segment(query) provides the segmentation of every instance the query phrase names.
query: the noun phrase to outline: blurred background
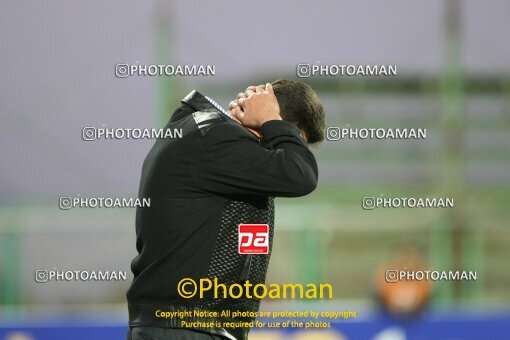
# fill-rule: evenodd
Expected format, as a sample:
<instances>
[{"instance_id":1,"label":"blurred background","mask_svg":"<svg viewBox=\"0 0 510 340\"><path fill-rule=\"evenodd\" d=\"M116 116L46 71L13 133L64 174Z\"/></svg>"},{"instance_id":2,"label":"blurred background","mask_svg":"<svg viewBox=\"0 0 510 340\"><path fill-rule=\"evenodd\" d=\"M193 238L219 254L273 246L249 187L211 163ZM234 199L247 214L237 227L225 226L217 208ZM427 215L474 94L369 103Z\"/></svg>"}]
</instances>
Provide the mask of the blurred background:
<instances>
[{"instance_id":1,"label":"blurred background","mask_svg":"<svg viewBox=\"0 0 510 340\"><path fill-rule=\"evenodd\" d=\"M398 77L315 76L303 80L316 90L326 109L328 126L367 128L427 128L426 140L353 140L325 141L315 152L319 163L320 185L312 195L298 199L277 199L275 239L267 283L304 282L331 283L335 300L263 302L262 310L356 310L356 318L338 321L327 330L253 330L251 339L508 339L510 318L510 273L508 262L510 243L510 46L510 1L443 0L421 1L260 1L248 3L233 1L86 1L5 1L0 4L0 113L0 340L77 339L123 339L128 326L125 292L131 282L130 261L135 255L134 209L58 209L59 196L136 197L142 162L153 142L146 140L116 140L82 141L82 127L139 128L162 127L180 100L194 88L225 106L246 86L283 78L296 79L296 64L397 64ZM434 269L477 271L477 280L391 288L381 282L381 270L396 265ZM215 65L216 75L207 77L143 77L115 78L114 67L118 63ZM362 196L391 197L454 197L454 209L361 209ZM127 270L128 281L36 283L35 270Z\"/></svg>"}]
</instances>

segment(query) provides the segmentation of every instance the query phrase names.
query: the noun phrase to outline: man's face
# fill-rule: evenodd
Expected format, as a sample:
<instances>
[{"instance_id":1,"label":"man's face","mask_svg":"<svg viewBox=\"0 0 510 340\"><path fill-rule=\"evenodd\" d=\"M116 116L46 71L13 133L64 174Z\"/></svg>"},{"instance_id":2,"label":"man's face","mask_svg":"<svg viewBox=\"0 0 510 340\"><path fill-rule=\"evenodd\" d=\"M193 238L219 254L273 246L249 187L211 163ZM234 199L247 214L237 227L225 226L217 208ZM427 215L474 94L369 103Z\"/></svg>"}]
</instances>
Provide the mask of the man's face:
<instances>
[{"instance_id":1,"label":"man's face","mask_svg":"<svg viewBox=\"0 0 510 340\"><path fill-rule=\"evenodd\" d=\"M229 103L228 113L231 118L232 118L242 125L242 124L237 117L236 117L238 113L242 111L242 109L239 104L238 101L242 98L247 98L247 93L250 89L250 91L254 91L256 88L256 86L250 86L246 88L245 92L242 92L238 93L237 98Z\"/></svg>"},{"instance_id":2,"label":"man's face","mask_svg":"<svg viewBox=\"0 0 510 340\"><path fill-rule=\"evenodd\" d=\"M240 124L244 126L243 124L237 117L238 114L244 111L238 101L246 99L259 89L265 87L265 85L260 85L258 86L250 86L246 88L245 92L238 93L237 98L229 103L228 114L230 117ZM250 128L245 126L249 130L260 138L263 137L258 129ZM307 136L304 130L301 130L301 133L306 142L308 140Z\"/></svg>"},{"instance_id":3,"label":"man's face","mask_svg":"<svg viewBox=\"0 0 510 340\"><path fill-rule=\"evenodd\" d=\"M240 124L243 125L239 119L237 118L237 114L242 111L243 111L241 107L238 102L242 98L246 99L250 93L255 91L257 86L250 86L246 88L245 92L242 92L238 93L237 98L229 103L228 114L230 117ZM247 129L254 133L257 137L261 138L260 130L249 128L247 126ZM261 85L259 86L263 86L265 85Z\"/></svg>"}]
</instances>

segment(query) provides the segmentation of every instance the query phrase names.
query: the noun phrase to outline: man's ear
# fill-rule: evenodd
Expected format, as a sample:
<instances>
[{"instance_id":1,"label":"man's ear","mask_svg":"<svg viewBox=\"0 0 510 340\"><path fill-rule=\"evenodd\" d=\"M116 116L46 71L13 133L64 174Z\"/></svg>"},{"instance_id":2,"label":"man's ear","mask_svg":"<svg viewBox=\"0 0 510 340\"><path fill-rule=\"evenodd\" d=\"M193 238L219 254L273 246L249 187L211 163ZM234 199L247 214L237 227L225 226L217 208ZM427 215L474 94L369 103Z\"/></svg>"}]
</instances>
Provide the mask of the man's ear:
<instances>
[{"instance_id":1,"label":"man's ear","mask_svg":"<svg viewBox=\"0 0 510 340\"><path fill-rule=\"evenodd\" d=\"M301 134L303 138L305 141L306 142L308 143L308 137L306 133L303 129L300 129Z\"/></svg>"}]
</instances>

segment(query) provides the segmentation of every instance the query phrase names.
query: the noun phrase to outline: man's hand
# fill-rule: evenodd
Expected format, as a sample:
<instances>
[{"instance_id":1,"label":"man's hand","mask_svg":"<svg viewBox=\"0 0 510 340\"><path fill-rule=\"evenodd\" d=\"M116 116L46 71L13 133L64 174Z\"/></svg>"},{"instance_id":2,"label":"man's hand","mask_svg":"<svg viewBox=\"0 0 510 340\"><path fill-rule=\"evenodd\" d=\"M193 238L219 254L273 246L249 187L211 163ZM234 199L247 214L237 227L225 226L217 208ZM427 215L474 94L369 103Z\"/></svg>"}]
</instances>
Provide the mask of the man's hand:
<instances>
[{"instance_id":1,"label":"man's hand","mask_svg":"<svg viewBox=\"0 0 510 340\"><path fill-rule=\"evenodd\" d=\"M249 87L245 93L245 95L239 94L236 101L237 107L231 103L231 114L246 127L254 129L259 129L265 122L272 120L281 120L279 105L273 91L272 85L269 83L262 85L255 87Z\"/></svg>"},{"instance_id":2,"label":"man's hand","mask_svg":"<svg viewBox=\"0 0 510 340\"><path fill-rule=\"evenodd\" d=\"M242 108L239 106L238 101L242 98L247 98L246 92L242 92L238 93L237 98L229 103L228 115L235 120L240 124L242 124L241 123L237 117L238 114L242 112ZM248 88L247 89L247 90L251 88L256 88L253 86Z\"/></svg>"}]
</instances>

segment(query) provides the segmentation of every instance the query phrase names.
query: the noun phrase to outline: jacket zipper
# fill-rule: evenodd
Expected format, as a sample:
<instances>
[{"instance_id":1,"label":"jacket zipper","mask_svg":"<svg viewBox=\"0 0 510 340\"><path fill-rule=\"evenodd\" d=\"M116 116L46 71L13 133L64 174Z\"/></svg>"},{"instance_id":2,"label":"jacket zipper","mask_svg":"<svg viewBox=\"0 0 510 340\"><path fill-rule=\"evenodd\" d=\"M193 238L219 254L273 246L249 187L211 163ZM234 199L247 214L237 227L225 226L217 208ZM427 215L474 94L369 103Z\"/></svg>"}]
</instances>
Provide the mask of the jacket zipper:
<instances>
[{"instance_id":1,"label":"jacket zipper","mask_svg":"<svg viewBox=\"0 0 510 340\"><path fill-rule=\"evenodd\" d=\"M247 280L249 276L253 255L249 254L251 255L247 255L241 272L240 277L240 281L243 282Z\"/></svg>"}]
</instances>

